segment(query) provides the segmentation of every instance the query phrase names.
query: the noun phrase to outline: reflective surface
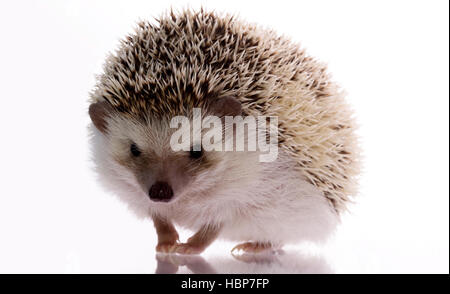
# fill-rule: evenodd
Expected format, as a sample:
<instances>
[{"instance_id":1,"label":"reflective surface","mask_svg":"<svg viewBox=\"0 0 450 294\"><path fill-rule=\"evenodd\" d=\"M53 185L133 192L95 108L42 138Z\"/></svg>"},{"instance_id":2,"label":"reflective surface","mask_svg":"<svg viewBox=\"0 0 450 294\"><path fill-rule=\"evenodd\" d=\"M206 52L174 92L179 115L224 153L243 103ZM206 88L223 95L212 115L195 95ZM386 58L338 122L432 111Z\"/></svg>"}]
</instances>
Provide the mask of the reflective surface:
<instances>
[{"instance_id":1,"label":"reflective surface","mask_svg":"<svg viewBox=\"0 0 450 294\"><path fill-rule=\"evenodd\" d=\"M247 274L289 273L301 274L303 273L318 274L333 273L332 269L327 263L324 258L308 256L297 253L284 251L277 253L270 253L238 255L230 255L230 257L220 256L209 256L207 259L201 256L171 255L164 255L158 254L155 256L157 263L155 273L162 274L186 273L201 274L210 274L221 273L236 274L240 273Z\"/></svg>"}]
</instances>

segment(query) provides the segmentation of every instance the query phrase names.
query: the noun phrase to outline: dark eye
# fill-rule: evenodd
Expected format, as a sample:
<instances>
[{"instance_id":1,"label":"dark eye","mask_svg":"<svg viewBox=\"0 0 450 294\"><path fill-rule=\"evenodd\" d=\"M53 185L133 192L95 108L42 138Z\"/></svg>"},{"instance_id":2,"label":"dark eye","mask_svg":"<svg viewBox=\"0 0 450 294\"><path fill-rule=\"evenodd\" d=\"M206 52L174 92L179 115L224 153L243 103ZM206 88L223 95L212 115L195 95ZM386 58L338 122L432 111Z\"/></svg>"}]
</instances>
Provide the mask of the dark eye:
<instances>
[{"instance_id":1,"label":"dark eye","mask_svg":"<svg viewBox=\"0 0 450 294\"><path fill-rule=\"evenodd\" d=\"M136 157L138 157L141 153L141 152L135 143L132 143L130 147L131 154Z\"/></svg>"},{"instance_id":2,"label":"dark eye","mask_svg":"<svg viewBox=\"0 0 450 294\"><path fill-rule=\"evenodd\" d=\"M203 155L203 150L202 152L201 146L199 151L196 151L193 149L190 150L190 157L194 159L198 159L199 158ZM199 147L195 148L198 149L198 148Z\"/></svg>"}]
</instances>

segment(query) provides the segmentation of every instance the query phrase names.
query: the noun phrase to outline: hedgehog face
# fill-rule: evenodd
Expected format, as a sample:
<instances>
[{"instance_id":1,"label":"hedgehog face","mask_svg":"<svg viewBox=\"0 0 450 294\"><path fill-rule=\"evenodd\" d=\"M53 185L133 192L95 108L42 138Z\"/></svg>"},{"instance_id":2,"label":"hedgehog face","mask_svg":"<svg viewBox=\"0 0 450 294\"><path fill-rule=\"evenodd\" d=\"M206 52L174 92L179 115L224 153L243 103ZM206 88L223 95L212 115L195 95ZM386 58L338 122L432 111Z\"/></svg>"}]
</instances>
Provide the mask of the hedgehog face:
<instances>
[{"instance_id":1,"label":"hedgehog face","mask_svg":"<svg viewBox=\"0 0 450 294\"><path fill-rule=\"evenodd\" d=\"M201 141L192 141L188 150L173 150L170 141L176 129L170 127L171 116L161 119L152 119L151 115L145 119L137 119L116 111L106 102L98 102L91 105L90 114L92 121L98 130L102 132L106 140L102 147L111 164L121 176L117 177L133 186L136 191L140 191L141 197L149 198L156 205L166 205L172 203L187 201L194 201L200 198L204 201L209 198L211 194L223 192L247 184L254 177L254 173L258 170L258 155L254 152L206 151L201 148ZM219 117L225 115L240 114L240 107L233 98L227 102L224 98L221 103L205 106L204 111L205 116L213 114ZM193 120L192 115L188 113L189 121Z\"/></svg>"},{"instance_id":2,"label":"hedgehog face","mask_svg":"<svg viewBox=\"0 0 450 294\"><path fill-rule=\"evenodd\" d=\"M109 109L105 119L99 121L94 112L91 116L95 126L102 132L106 139L103 147L108 156L108 161L114 162L110 165L115 167L116 173L132 175L122 177L137 190L155 202L170 202L174 200L188 183L193 174L192 165L192 156L187 152L173 152L170 148L169 143L171 132L168 122L164 120L146 120L134 119ZM195 153L195 160L200 160Z\"/></svg>"}]
</instances>

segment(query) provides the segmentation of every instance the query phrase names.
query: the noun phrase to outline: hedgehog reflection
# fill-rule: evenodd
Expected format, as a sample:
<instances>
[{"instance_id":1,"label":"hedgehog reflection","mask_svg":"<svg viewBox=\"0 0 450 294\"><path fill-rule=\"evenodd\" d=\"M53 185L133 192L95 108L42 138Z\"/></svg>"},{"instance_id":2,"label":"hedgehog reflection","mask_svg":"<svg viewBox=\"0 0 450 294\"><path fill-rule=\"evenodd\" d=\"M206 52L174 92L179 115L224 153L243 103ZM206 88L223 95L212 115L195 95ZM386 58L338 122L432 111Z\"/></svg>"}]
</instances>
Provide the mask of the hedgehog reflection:
<instances>
[{"instance_id":1,"label":"hedgehog reflection","mask_svg":"<svg viewBox=\"0 0 450 294\"><path fill-rule=\"evenodd\" d=\"M259 254L246 253L232 256L235 258L227 258L223 256L208 256L208 259L198 255L186 255L156 254L157 265L156 274L184 274L188 273L199 274L273 274L284 273L307 274L326 274L333 273L333 271L325 259L319 256L310 256L298 253L281 251L276 253L270 252Z\"/></svg>"}]
</instances>

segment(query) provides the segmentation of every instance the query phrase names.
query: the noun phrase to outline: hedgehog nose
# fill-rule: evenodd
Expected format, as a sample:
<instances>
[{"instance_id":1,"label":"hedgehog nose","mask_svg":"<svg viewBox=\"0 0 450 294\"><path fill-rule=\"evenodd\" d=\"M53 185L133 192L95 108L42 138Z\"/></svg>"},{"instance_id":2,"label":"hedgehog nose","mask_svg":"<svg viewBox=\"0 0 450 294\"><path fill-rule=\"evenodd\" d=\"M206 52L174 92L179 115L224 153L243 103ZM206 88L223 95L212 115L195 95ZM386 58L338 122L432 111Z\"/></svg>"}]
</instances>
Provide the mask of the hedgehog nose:
<instances>
[{"instance_id":1,"label":"hedgehog nose","mask_svg":"<svg viewBox=\"0 0 450 294\"><path fill-rule=\"evenodd\" d=\"M169 184L165 182L160 182L158 181L152 185L149 191L149 195L150 199L156 202L168 202L173 196L173 191Z\"/></svg>"}]
</instances>

